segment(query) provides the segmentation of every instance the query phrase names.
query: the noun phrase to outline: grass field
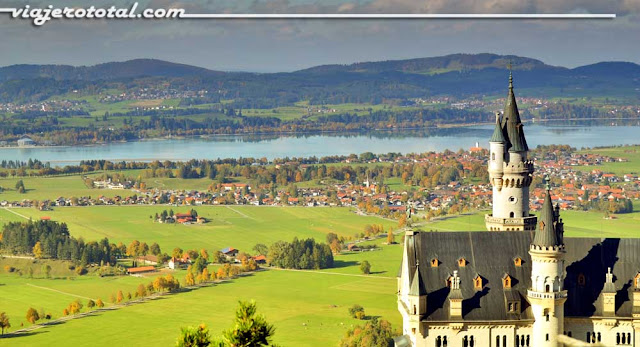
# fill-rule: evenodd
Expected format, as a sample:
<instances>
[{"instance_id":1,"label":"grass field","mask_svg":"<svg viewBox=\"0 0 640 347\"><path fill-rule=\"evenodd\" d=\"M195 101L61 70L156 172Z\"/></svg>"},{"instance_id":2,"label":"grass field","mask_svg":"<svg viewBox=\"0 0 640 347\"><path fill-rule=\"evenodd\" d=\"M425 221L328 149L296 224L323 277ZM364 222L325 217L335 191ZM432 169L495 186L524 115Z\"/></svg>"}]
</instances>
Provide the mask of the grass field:
<instances>
[{"instance_id":1,"label":"grass field","mask_svg":"<svg viewBox=\"0 0 640 347\"><path fill-rule=\"evenodd\" d=\"M604 219L602 212L565 211L561 211L560 214L564 222L565 234L568 237L620 237L635 238L640 237L640 203L636 201L634 204L634 212L627 214L620 214L616 215L616 219ZM474 214L452 217L432 222L425 225L420 229L424 230L453 231L459 230L480 231L485 231L484 216L485 212L479 212Z\"/></svg>"},{"instance_id":2,"label":"grass field","mask_svg":"<svg viewBox=\"0 0 640 347\"><path fill-rule=\"evenodd\" d=\"M324 243L327 233L334 232L343 236L352 236L357 232L362 232L366 224L382 224L386 228L397 225L393 222L375 217L367 217L359 216L347 208L266 207L250 206L201 206L195 207L199 215L207 218L210 222L202 225L162 224L153 222L149 217L165 210L173 209L175 213L188 211L191 207L175 207L160 205L156 206L105 206L56 208L52 211L39 211L33 208L20 208L10 210L37 220L42 216L49 216L54 220L67 223L72 235L76 237L82 236L86 240L96 240L107 237L113 242L121 242L128 243L135 239L149 243L157 242L166 253L174 248L218 250L229 246L248 251L257 243L270 244L279 240L291 240L295 235L299 238L313 238ZM6 215L8 211L4 211L0 216Z\"/></svg>"},{"instance_id":3,"label":"grass field","mask_svg":"<svg viewBox=\"0 0 640 347\"><path fill-rule=\"evenodd\" d=\"M90 333L92 346L172 346L180 331L180 327L205 323L210 329L213 336L220 336L222 330L230 327L238 300L257 300L259 313L265 314L268 321L276 326L274 342L282 346L335 346L347 329L358 322L348 316L347 309L355 303L362 305L369 316L381 316L389 320L398 328L401 324L395 301L396 280L392 278L346 276L307 272L295 272L276 270L268 270L222 284L164 298L114 311L107 312L91 317L69 321L63 324L34 331L31 335L4 340L0 338L0 345L42 346L75 345L85 345ZM68 304L68 298L60 299L60 305ZM38 291L30 295L39 295Z\"/></svg>"},{"instance_id":4,"label":"grass field","mask_svg":"<svg viewBox=\"0 0 640 347\"><path fill-rule=\"evenodd\" d=\"M0 178L0 185L4 190L0 195L0 200L15 201L20 201L24 199L38 200L53 199L60 197L69 197L92 196L96 197L102 195L110 197L118 195L133 195L130 191L102 189L93 189L86 186L80 175L74 175L70 176L42 177L6 178ZM22 194L15 189L15 185L18 180L22 180L26 188L26 192Z\"/></svg>"},{"instance_id":5,"label":"grass field","mask_svg":"<svg viewBox=\"0 0 640 347\"><path fill-rule=\"evenodd\" d=\"M640 146L626 146L622 147L599 148L586 150L580 152L588 153L592 153L605 156L610 156L616 158L623 158L629 160L626 162L622 162L604 163L599 166L589 166L575 167L578 169L585 171L590 171L596 169L621 175L633 173L640 173Z\"/></svg>"}]
</instances>

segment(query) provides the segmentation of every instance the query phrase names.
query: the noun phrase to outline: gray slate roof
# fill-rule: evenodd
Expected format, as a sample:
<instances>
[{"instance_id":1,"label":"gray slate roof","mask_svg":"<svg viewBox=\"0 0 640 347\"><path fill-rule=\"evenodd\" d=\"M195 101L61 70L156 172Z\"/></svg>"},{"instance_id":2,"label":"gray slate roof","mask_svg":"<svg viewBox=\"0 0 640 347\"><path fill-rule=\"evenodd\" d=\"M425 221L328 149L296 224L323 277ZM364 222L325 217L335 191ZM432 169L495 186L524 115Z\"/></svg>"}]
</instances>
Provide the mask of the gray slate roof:
<instances>
[{"instance_id":1,"label":"gray slate roof","mask_svg":"<svg viewBox=\"0 0 640 347\"><path fill-rule=\"evenodd\" d=\"M523 128L516 101L515 95L513 89L513 83L512 76L510 73L509 82L509 90L504 109L501 126L502 126L504 136L506 140L506 149L512 152L528 151L529 149L525 137Z\"/></svg>"},{"instance_id":2,"label":"gray slate roof","mask_svg":"<svg viewBox=\"0 0 640 347\"><path fill-rule=\"evenodd\" d=\"M498 320L533 319L526 297L531 280L531 261L528 251L534 236L533 232L523 231L515 232L421 232L412 237L407 235L410 281L414 278L416 257L421 265L419 269L427 294L427 312L424 319L428 321L449 321L449 304L447 298L450 291L446 281L455 269L461 279L460 287L463 298L462 314L464 320ZM633 280L640 268L640 239L565 238L566 253L565 258L566 277L563 285L568 292L565 310L565 317L587 317L601 314L602 307L600 294L604 287L607 268L612 267L616 292L616 312L618 316L631 317ZM519 315L507 312L506 301L520 298L523 310ZM474 290L473 279L477 274L483 278L484 288L480 291ZM512 279L512 288L505 290L502 285L502 278L506 272ZM463 256L468 262L465 267L459 267L457 260ZM583 287L577 282L580 274L585 275L586 283ZM517 257L522 258L522 267L516 267L513 260ZM430 267L430 260L437 257L439 267Z\"/></svg>"}]
</instances>

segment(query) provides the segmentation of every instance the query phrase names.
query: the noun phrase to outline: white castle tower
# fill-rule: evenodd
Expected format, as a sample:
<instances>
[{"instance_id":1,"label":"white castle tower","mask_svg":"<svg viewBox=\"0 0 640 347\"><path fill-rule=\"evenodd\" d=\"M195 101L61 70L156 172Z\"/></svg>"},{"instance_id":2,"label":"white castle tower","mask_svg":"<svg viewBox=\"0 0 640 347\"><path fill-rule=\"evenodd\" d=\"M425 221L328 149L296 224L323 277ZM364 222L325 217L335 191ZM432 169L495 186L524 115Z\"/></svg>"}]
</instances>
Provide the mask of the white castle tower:
<instances>
[{"instance_id":1,"label":"white castle tower","mask_svg":"<svg viewBox=\"0 0 640 347\"><path fill-rule=\"evenodd\" d=\"M557 339L558 335L563 334L564 328L564 304L567 299L567 291L563 289L564 277L564 261L565 247L563 237L563 224L559 216L559 210L558 206L554 209L551 202L550 191L547 184L547 192L541 212L540 219L534 238L529 251L532 263L531 278L531 287L527 292L527 297L534 317L533 332L533 346L540 347L555 347L560 345Z\"/></svg>"},{"instance_id":2,"label":"white castle tower","mask_svg":"<svg viewBox=\"0 0 640 347\"><path fill-rule=\"evenodd\" d=\"M496 114L496 123L494 132L490 142L490 155L488 169L493 190L493 213L485 216L487 230L511 231L534 230L536 225L536 217L529 214L529 188L534 170L533 161L527 159L528 149L524 133L513 90L513 79L510 72L509 81L509 90L502 118Z\"/></svg>"}]
</instances>

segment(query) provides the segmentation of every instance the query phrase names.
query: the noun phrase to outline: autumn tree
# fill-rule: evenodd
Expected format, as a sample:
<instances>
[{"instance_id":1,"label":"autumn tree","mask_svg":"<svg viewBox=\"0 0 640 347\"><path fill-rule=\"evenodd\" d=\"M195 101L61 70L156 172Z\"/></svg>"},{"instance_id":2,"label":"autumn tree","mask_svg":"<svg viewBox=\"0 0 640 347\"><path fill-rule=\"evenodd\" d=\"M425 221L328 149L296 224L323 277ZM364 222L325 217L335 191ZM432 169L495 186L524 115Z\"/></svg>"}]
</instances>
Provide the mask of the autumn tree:
<instances>
[{"instance_id":1,"label":"autumn tree","mask_svg":"<svg viewBox=\"0 0 640 347\"><path fill-rule=\"evenodd\" d=\"M87 307L90 309L93 309L95 307L96 303L91 299L89 299L87 303Z\"/></svg>"},{"instance_id":2,"label":"autumn tree","mask_svg":"<svg viewBox=\"0 0 640 347\"><path fill-rule=\"evenodd\" d=\"M387 244L392 245L390 244L395 244L395 239L394 234L392 229L390 228L387 235Z\"/></svg>"},{"instance_id":3,"label":"autumn tree","mask_svg":"<svg viewBox=\"0 0 640 347\"><path fill-rule=\"evenodd\" d=\"M391 324L385 320L380 320L374 317L374 318L367 322L364 327L360 326L356 326L347 331L346 335L340 343L339 347L365 347L394 346L393 337L401 334L397 331L393 331Z\"/></svg>"},{"instance_id":4,"label":"autumn tree","mask_svg":"<svg viewBox=\"0 0 640 347\"><path fill-rule=\"evenodd\" d=\"M32 308L29 308L27 311L26 316L26 320L32 324L33 324L40 319L40 317L36 309Z\"/></svg>"},{"instance_id":5,"label":"autumn tree","mask_svg":"<svg viewBox=\"0 0 640 347\"><path fill-rule=\"evenodd\" d=\"M195 284L195 280L192 272L188 272L186 276L185 277L185 284L188 286L192 286Z\"/></svg>"},{"instance_id":6,"label":"autumn tree","mask_svg":"<svg viewBox=\"0 0 640 347\"><path fill-rule=\"evenodd\" d=\"M96 301L96 307L101 308L103 308L104 307L104 303L103 302L99 297Z\"/></svg>"},{"instance_id":7,"label":"autumn tree","mask_svg":"<svg viewBox=\"0 0 640 347\"><path fill-rule=\"evenodd\" d=\"M120 289L117 293L116 300L117 303L119 303L123 301L124 297L123 293Z\"/></svg>"},{"instance_id":8,"label":"autumn tree","mask_svg":"<svg viewBox=\"0 0 640 347\"><path fill-rule=\"evenodd\" d=\"M43 253L42 246L40 241L37 241L32 250L32 254L33 253L35 258L39 259L43 257Z\"/></svg>"},{"instance_id":9,"label":"autumn tree","mask_svg":"<svg viewBox=\"0 0 640 347\"><path fill-rule=\"evenodd\" d=\"M5 329L7 329L11 327L10 321L8 315L5 313L7 312L0 312L0 327L2 335L4 334Z\"/></svg>"},{"instance_id":10,"label":"autumn tree","mask_svg":"<svg viewBox=\"0 0 640 347\"><path fill-rule=\"evenodd\" d=\"M200 250L200 258L202 258L206 261L208 261L209 257L209 255L207 251L204 248Z\"/></svg>"},{"instance_id":11,"label":"autumn tree","mask_svg":"<svg viewBox=\"0 0 640 347\"><path fill-rule=\"evenodd\" d=\"M63 316L67 316L69 315L69 311L68 308L65 308L63 311Z\"/></svg>"},{"instance_id":12,"label":"autumn tree","mask_svg":"<svg viewBox=\"0 0 640 347\"><path fill-rule=\"evenodd\" d=\"M137 288L136 295L136 296L141 298L147 296L147 292L146 288L143 284L139 284Z\"/></svg>"},{"instance_id":13,"label":"autumn tree","mask_svg":"<svg viewBox=\"0 0 640 347\"><path fill-rule=\"evenodd\" d=\"M133 240L127 248L126 253L127 256L131 257L135 257L139 254L140 248L140 242L137 240Z\"/></svg>"}]
</instances>

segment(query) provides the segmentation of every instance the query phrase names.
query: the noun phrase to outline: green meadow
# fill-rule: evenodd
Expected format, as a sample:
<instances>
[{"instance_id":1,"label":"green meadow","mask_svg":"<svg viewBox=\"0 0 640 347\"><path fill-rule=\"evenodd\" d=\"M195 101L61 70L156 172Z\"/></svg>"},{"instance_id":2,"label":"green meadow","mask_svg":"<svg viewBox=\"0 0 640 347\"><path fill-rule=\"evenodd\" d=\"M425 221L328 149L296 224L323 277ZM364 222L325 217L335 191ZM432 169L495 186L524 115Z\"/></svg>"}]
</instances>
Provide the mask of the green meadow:
<instances>
[{"instance_id":1,"label":"green meadow","mask_svg":"<svg viewBox=\"0 0 640 347\"><path fill-rule=\"evenodd\" d=\"M565 234L568 237L614 237L635 238L640 237L640 203L634 202L634 213L621 214L615 215L615 219L605 219L603 213L594 211L561 211L560 214L564 222ZM445 231L457 231L461 230L476 231L482 231L486 230L484 222L484 215L486 211L476 213L445 218L428 223L421 227L422 230Z\"/></svg>"},{"instance_id":2,"label":"green meadow","mask_svg":"<svg viewBox=\"0 0 640 347\"><path fill-rule=\"evenodd\" d=\"M337 275L313 272L298 272L279 270L267 270L220 284L174 295L113 311L99 313L94 316L68 321L62 324L36 330L27 335L8 339L0 339L0 345L42 346L63 345L87 345L87 335L91 336L91 346L172 346L180 332L180 327L207 324L213 336L221 336L221 331L230 327L238 300L255 300L258 304L258 311L266 316L267 320L276 326L274 342L282 346L335 346L349 327L361 322L349 317L347 309L355 303L364 306L368 316L378 316L390 320L395 327L399 327L401 322L396 305L396 278L365 277ZM86 287L99 291L100 281L87 280ZM65 305L74 298L63 296L58 305ZM29 296L39 295L39 292L30 292Z\"/></svg>"},{"instance_id":3,"label":"green meadow","mask_svg":"<svg viewBox=\"0 0 640 347\"><path fill-rule=\"evenodd\" d=\"M39 219L43 216L49 216L53 220L67 223L71 235L89 240L96 240L107 237L113 242L129 243L135 239L150 244L156 241L165 252L169 253L173 248L218 250L227 247L232 247L250 252L255 244L260 243L268 245L279 240L291 240L294 236L300 238L314 238L318 241L325 242L326 234L331 232L347 237L362 232L366 224L382 224L386 229L391 226L397 226L395 222L376 217L360 216L348 208L333 207L319 208L297 207L243 206L212 206L180 207L160 205L156 206L103 206L81 207L60 207L50 211L39 211L34 208L17 208L2 212L1 217L12 211L28 218ZM186 212L193 208L210 222L200 225L164 224L155 222L150 217L172 208L175 213Z\"/></svg>"},{"instance_id":4,"label":"green meadow","mask_svg":"<svg viewBox=\"0 0 640 347\"><path fill-rule=\"evenodd\" d=\"M614 173L620 176L626 174L636 173L635 174L640 173L640 146L624 146L620 147L613 147L589 149L580 152L586 153L590 153L617 158L623 158L627 160L626 162L618 162L604 163L598 166L580 166L575 168L588 172L595 169L601 170L601 171Z\"/></svg>"}]
</instances>

